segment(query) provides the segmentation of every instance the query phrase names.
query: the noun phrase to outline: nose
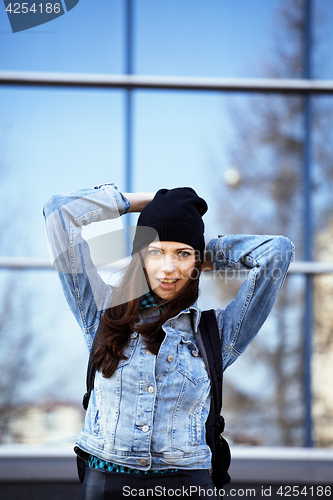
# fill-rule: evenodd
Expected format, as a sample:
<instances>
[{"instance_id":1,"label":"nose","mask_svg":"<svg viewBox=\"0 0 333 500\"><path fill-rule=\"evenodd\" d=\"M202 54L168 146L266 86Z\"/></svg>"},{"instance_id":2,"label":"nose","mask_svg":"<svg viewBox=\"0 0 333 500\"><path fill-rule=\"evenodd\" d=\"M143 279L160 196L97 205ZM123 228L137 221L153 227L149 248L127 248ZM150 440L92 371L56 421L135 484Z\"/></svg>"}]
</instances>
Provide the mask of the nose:
<instances>
[{"instance_id":1,"label":"nose","mask_svg":"<svg viewBox=\"0 0 333 500\"><path fill-rule=\"evenodd\" d=\"M167 273L171 273L175 271L176 270L176 266L173 257L170 255L166 255L163 257L163 261L161 267L161 271Z\"/></svg>"}]
</instances>

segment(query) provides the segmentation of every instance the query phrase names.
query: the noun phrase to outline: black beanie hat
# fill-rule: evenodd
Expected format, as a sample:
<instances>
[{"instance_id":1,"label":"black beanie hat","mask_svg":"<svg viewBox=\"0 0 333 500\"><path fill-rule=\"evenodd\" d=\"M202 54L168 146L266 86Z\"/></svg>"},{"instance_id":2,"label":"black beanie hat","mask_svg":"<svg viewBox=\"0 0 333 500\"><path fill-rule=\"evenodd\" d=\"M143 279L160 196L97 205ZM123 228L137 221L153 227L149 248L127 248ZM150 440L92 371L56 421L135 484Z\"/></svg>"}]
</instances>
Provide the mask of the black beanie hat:
<instances>
[{"instance_id":1,"label":"black beanie hat","mask_svg":"<svg viewBox=\"0 0 333 500\"><path fill-rule=\"evenodd\" d=\"M138 219L135 237L133 243L133 254L153 241L157 238L161 241L174 241L184 243L189 245L199 252L201 261L203 261L205 245L204 236L204 225L202 217L208 209L207 204L204 199L200 198L192 188L187 187L170 189L160 189L156 194L152 201L145 206Z\"/></svg>"}]
</instances>

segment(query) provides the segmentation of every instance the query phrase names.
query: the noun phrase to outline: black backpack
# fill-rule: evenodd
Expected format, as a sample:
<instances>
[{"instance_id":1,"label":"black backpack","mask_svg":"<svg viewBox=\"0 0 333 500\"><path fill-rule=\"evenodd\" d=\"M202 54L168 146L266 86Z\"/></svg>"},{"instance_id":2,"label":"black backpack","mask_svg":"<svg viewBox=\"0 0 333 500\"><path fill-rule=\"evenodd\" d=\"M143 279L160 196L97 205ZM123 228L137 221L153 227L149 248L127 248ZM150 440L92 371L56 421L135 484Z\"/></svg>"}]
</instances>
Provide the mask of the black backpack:
<instances>
[{"instance_id":1,"label":"black backpack","mask_svg":"<svg viewBox=\"0 0 333 500\"><path fill-rule=\"evenodd\" d=\"M212 453L212 465L211 474L215 487L220 491L225 484L230 482L230 477L228 473L231 459L229 445L222 435L225 425L223 416L221 415L222 403L222 387L223 369L222 358L219 334L214 310L202 311L198 332L194 335L211 381L212 392L212 396L210 411L206 423L206 441L210 448ZM87 391L84 396L82 404L84 409L87 410L88 405L91 393L94 386L95 370L92 359L94 350L94 342L93 344L88 363L86 385L87 383ZM77 455L77 462L78 474L81 482L83 482L89 454L77 447L73 448Z\"/></svg>"}]
</instances>

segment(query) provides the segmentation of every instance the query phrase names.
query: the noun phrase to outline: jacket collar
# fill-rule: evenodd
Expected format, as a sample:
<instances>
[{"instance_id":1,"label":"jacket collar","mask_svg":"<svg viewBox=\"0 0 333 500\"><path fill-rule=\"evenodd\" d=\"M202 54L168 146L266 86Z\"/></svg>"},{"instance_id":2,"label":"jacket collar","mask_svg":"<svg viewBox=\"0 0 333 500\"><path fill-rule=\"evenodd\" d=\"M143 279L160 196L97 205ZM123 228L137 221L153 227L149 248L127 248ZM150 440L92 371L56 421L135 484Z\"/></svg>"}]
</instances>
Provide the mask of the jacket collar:
<instances>
[{"instance_id":1,"label":"jacket collar","mask_svg":"<svg viewBox=\"0 0 333 500\"><path fill-rule=\"evenodd\" d=\"M195 303L190 306L179 313L178 314L178 315L174 317L169 320L170 321L174 320L178 318L182 315L184 314L188 314L192 315L192 324L195 332L197 332L200 321L201 315L201 311L197 304L197 300Z\"/></svg>"}]
</instances>

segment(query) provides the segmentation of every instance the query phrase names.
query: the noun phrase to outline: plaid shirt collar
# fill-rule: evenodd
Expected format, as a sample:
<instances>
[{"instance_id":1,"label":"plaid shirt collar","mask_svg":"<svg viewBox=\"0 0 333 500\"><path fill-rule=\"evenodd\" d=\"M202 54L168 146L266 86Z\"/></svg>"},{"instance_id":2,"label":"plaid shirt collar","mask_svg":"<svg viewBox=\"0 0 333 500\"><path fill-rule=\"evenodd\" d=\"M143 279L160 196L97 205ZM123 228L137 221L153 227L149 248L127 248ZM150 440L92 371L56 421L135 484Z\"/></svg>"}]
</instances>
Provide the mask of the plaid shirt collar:
<instances>
[{"instance_id":1,"label":"plaid shirt collar","mask_svg":"<svg viewBox=\"0 0 333 500\"><path fill-rule=\"evenodd\" d=\"M156 307L159 305L159 301L157 301L151 292L149 292L147 293L141 297L140 301L139 310L145 309L147 308Z\"/></svg>"}]
</instances>

